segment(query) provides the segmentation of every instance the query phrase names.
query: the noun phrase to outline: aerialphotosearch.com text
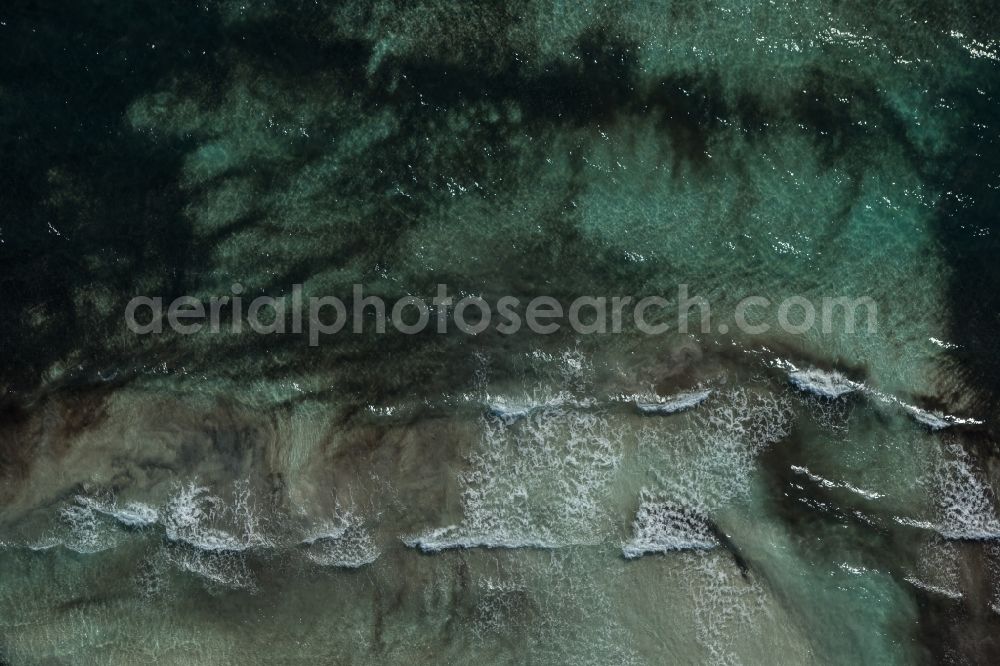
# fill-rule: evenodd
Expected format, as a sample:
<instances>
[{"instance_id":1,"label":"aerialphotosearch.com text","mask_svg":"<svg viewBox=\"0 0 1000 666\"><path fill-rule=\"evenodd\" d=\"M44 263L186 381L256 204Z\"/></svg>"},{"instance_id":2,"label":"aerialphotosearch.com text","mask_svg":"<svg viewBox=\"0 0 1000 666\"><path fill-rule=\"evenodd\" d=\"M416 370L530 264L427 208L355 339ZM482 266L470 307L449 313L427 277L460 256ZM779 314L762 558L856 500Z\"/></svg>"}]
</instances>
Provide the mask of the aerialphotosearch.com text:
<instances>
[{"instance_id":1,"label":"aerialphotosearch.com text","mask_svg":"<svg viewBox=\"0 0 1000 666\"><path fill-rule=\"evenodd\" d=\"M165 303L163 297L137 296L129 301L124 311L127 328L137 335L160 334L167 328L180 335L251 331L260 335L305 334L311 347L318 345L324 336L346 333L386 333L390 328L406 335L459 332L475 336L492 328L506 336L526 330L539 335L551 335L567 327L581 335L620 333L629 327L648 335L660 335L672 330L682 333L731 333L734 328L745 335L761 335L777 329L798 336L811 331L853 333L859 325L874 333L877 323L877 305L869 296L807 298L796 294L776 301L763 296L747 296L736 303L726 321L714 320L712 306L706 298L690 293L688 284L679 284L674 299L657 296L579 296L568 302L544 295L527 298L507 295L490 302L478 296L453 297L446 284L438 284L436 293L430 300L409 294L388 303L381 296L365 293L362 285L354 284L348 300L333 296L304 296L301 283L293 285L289 295L248 298L239 282L231 287L229 293L204 300L184 295Z\"/></svg>"}]
</instances>

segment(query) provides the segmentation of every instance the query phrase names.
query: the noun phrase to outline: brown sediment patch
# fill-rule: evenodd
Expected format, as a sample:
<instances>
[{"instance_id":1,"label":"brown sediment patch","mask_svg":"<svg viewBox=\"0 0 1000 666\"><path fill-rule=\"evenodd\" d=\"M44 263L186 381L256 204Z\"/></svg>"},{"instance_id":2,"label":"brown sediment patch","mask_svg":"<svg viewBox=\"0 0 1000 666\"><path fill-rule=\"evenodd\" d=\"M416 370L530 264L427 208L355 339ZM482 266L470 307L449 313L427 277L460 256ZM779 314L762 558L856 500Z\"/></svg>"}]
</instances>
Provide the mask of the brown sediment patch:
<instances>
[{"instance_id":1,"label":"brown sediment patch","mask_svg":"<svg viewBox=\"0 0 1000 666\"><path fill-rule=\"evenodd\" d=\"M398 529L404 532L441 520L442 513L459 514L460 500L454 478L470 445L478 439L477 420L433 418L406 424L371 424L340 430L328 441L311 475L318 481L330 484L341 502L357 501L367 498L372 506L389 510L388 519L398 521Z\"/></svg>"},{"instance_id":2,"label":"brown sediment patch","mask_svg":"<svg viewBox=\"0 0 1000 666\"><path fill-rule=\"evenodd\" d=\"M6 503L14 490L14 484L26 478L39 437L33 435L28 413L17 403L10 401L0 405L0 481L0 502Z\"/></svg>"},{"instance_id":3,"label":"brown sediment patch","mask_svg":"<svg viewBox=\"0 0 1000 666\"><path fill-rule=\"evenodd\" d=\"M712 360L718 360L718 357L707 359L704 351L698 343L688 340L673 346L666 352L666 358L658 364L639 370L638 379L650 381L659 395L667 395L695 387L701 381L712 374Z\"/></svg>"},{"instance_id":4,"label":"brown sediment patch","mask_svg":"<svg viewBox=\"0 0 1000 666\"><path fill-rule=\"evenodd\" d=\"M402 549L389 555L392 574L372 580L373 614L373 652L398 653L398 629L389 637L389 629L413 623L415 617L431 620L422 626L423 637L446 653L452 648L467 652L467 642L493 638L504 640L524 635L543 615L535 595L521 583L521 577L514 571L523 571L520 566L509 566L515 555L509 551L456 550L418 557L411 549Z\"/></svg>"},{"instance_id":5,"label":"brown sediment patch","mask_svg":"<svg viewBox=\"0 0 1000 666\"><path fill-rule=\"evenodd\" d=\"M269 412L260 413L224 402L220 402L205 414L203 422L198 426L206 438L204 450L200 451L188 447L184 452L189 456L193 455L205 459L214 459L224 473L232 478L246 478L266 473L260 460L264 449L274 444L272 416ZM197 467L199 460L189 459L192 467Z\"/></svg>"},{"instance_id":6,"label":"brown sediment patch","mask_svg":"<svg viewBox=\"0 0 1000 666\"><path fill-rule=\"evenodd\" d=\"M250 480L255 487L266 485L269 468L261 452L274 444L272 415L224 403L188 402L147 392L124 389L114 392L90 389L51 394L28 412L20 412L5 424L0 450L4 478L18 478L20 482L3 484L6 512L19 513L75 492L96 491L139 495L145 501L164 501L173 484L198 478L201 483L225 487L238 480Z\"/></svg>"},{"instance_id":7,"label":"brown sediment patch","mask_svg":"<svg viewBox=\"0 0 1000 666\"><path fill-rule=\"evenodd\" d=\"M55 423L53 428L46 428L50 433L49 448L54 455L61 456L68 452L74 440L85 432L97 429L106 421L108 415L106 405L108 391L104 388L81 391L74 391L68 395L55 396L46 410Z\"/></svg>"},{"instance_id":8,"label":"brown sediment patch","mask_svg":"<svg viewBox=\"0 0 1000 666\"><path fill-rule=\"evenodd\" d=\"M62 458L72 449L73 443L82 433L99 428L107 417L106 404L107 392L103 390L93 391L79 391L75 390L50 394L30 407L26 407L13 400L5 401L0 409L0 478L4 479L6 494L13 493L15 484L26 479L35 460L41 455Z\"/></svg>"},{"instance_id":9,"label":"brown sediment patch","mask_svg":"<svg viewBox=\"0 0 1000 666\"><path fill-rule=\"evenodd\" d=\"M628 345L615 360L620 362L622 374L610 383L608 388L626 393L648 391L650 386L658 395L665 396L702 387L706 382L710 382L748 365L746 356L734 356L718 345L705 343L691 336L666 339L643 337Z\"/></svg>"}]
</instances>

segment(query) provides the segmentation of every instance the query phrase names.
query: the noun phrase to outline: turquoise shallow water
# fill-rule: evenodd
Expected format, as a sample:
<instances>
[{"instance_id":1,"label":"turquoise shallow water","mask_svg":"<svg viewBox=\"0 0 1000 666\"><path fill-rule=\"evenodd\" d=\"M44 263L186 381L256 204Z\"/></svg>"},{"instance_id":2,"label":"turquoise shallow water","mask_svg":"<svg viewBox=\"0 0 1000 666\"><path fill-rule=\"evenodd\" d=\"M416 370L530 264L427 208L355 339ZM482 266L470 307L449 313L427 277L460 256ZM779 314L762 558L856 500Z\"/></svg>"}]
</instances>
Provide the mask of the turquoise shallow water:
<instances>
[{"instance_id":1,"label":"turquoise shallow water","mask_svg":"<svg viewBox=\"0 0 1000 666\"><path fill-rule=\"evenodd\" d=\"M623 8L596 3L206 3L186 7L90 2L50 9L19 3L0 9L0 128L6 213L0 225L3 294L0 453L0 663L235 663L994 663L1000 653L1000 563L995 416L998 397L995 135L999 16L987 2L799 3L651 2ZM339 296L350 305L353 284L386 299L433 296L439 283L460 297L665 296L661 321L675 322L678 285L711 304L711 326L686 332L533 335L344 332L309 345L308 332L135 335L122 316L132 296L229 296L238 282L244 296ZM783 331L775 307L752 312L770 331L752 335L733 324L737 305L744 297L870 298L878 325Z\"/></svg>"}]
</instances>

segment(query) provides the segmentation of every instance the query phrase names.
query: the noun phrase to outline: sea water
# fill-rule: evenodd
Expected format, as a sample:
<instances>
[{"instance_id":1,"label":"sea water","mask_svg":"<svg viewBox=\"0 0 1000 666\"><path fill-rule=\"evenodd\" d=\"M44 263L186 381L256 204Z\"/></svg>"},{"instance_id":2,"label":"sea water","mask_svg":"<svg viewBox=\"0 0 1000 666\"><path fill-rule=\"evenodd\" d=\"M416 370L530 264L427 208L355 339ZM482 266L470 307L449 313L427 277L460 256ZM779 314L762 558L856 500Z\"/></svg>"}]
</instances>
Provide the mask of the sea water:
<instances>
[{"instance_id":1,"label":"sea water","mask_svg":"<svg viewBox=\"0 0 1000 666\"><path fill-rule=\"evenodd\" d=\"M154 3L0 10L7 51L0 80L1 118L12 161L3 167L17 223L0 225L6 301L0 472L0 663L623 663L901 663L995 659L1000 618L1000 519L996 500L995 250L997 12L989 3L651 2L625 8L590 2L301 4L226 1L178 9ZM388 299L432 295L437 284L484 297L675 295L680 284L712 305L711 327L651 336L631 329L607 335L338 333L311 347L305 335L261 335L249 330L138 337L124 327L124 305L132 296L231 295L236 282L244 295L350 295L353 283ZM744 334L726 316L749 294L769 298L870 297L878 307L877 325L783 332L773 310L754 313L768 334Z\"/></svg>"}]
</instances>

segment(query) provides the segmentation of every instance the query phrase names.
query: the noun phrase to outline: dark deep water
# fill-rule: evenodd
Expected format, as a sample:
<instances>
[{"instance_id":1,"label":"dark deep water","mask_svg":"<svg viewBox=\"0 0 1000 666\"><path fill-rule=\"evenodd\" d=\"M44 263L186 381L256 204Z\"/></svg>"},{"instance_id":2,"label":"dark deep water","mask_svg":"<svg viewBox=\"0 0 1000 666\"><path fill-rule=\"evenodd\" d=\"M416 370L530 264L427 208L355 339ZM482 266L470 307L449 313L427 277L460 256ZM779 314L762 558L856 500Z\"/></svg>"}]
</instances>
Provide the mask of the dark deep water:
<instances>
[{"instance_id":1,"label":"dark deep water","mask_svg":"<svg viewBox=\"0 0 1000 666\"><path fill-rule=\"evenodd\" d=\"M995 663L1000 656L1000 467L995 420L1000 398L997 101L1000 74L1000 15L991 2L783 3L655 2L617 8L597 3L156 3L8 3L0 9L0 280L5 316L0 319L0 663L270 663L299 660L326 663L774 663ZM391 301L447 285L457 295L555 297L674 294L681 282L726 313L744 296L871 297L878 306L878 329L769 333L621 334L337 334L310 347L307 332L133 335L122 318L131 297L229 294L238 282L247 296L338 295L351 304L352 284Z\"/></svg>"}]
</instances>

